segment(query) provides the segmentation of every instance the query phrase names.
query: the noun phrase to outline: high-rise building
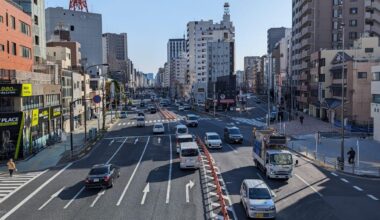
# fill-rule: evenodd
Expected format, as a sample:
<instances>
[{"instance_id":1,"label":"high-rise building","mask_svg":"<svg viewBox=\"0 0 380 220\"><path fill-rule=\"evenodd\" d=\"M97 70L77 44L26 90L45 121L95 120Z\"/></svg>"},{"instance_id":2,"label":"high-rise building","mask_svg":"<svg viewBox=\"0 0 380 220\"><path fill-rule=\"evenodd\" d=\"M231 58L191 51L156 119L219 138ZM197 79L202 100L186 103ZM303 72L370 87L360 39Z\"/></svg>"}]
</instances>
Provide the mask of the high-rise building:
<instances>
[{"instance_id":1,"label":"high-rise building","mask_svg":"<svg viewBox=\"0 0 380 220\"><path fill-rule=\"evenodd\" d=\"M366 33L379 36L380 32L379 26L380 20L376 15L380 9L379 1L368 0L356 1L343 0L325 1L302 1L292 0L293 21L292 46L292 77L296 99L296 107L300 110L308 109L310 92L308 86L308 78L310 74L310 55L314 52L324 49L341 49L343 44L343 35L344 37L344 49L353 46L354 41ZM342 23L344 23L344 35L343 32Z\"/></svg>"},{"instance_id":2,"label":"high-rise building","mask_svg":"<svg viewBox=\"0 0 380 220\"><path fill-rule=\"evenodd\" d=\"M274 48L276 43L284 37L285 35L286 28L284 27L280 27L278 28L272 28L268 29L267 34L267 52L268 54L271 53Z\"/></svg>"},{"instance_id":3,"label":"high-rise building","mask_svg":"<svg viewBox=\"0 0 380 220\"><path fill-rule=\"evenodd\" d=\"M53 35L55 30L60 29L63 27L67 28L70 32L71 41L77 42L81 44L82 64L86 67L103 63L102 38L102 18L101 14L91 13L79 11L75 11L64 9L61 7L52 8L50 7L45 10L46 16L46 38L50 40ZM89 70L91 75L96 75L99 69L95 67Z\"/></svg>"},{"instance_id":4,"label":"high-rise building","mask_svg":"<svg viewBox=\"0 0 380 220\"><path fill-rule=\"evenodd\" d=\"M45 32L46 34L45 19L45 0L11 0L21 6L24 12L28 13L31 16L33 21L32 26L32 32L31 34L33 38L33 48L34 64L40 64L46 62L46 37Z\"/></svg>"},{"instance_id":5,"label":"high-rise building","mask_svg":"<svg viewBox=\"0 0 380 220\"><path fill-rule=\"evenodd\" d=\"M235 29L230 19L229 5L227 2L224 6L224 11L223 20L219 23L215 23L211 20L207 21L192 21L187 24L187 52L188 64L187 83L191 86L193 97L197 103L199 101L204 102L206 98L207 94L208 73L207 58L207 43L221 41L230 42L234 42L235 33Z\"/></svg>"},{"instance_id":6,"label":"high-rise building","mask_svg":"<svg viewBox=\"0 0 380 220\"><path fill-rule=\"evenodd\" d=\"M230 76L234 74L234 42L219 41L215 42L207 42L207 52L206 54L207 60L208 74L208 83L215 83L218 77L225 76Z\"/></svg>"},{"instance_id":7,"label":"high-rise building","mask_svg":"<svg viewBox=\"0 0 380 220\"><path fill-rule=\"evenodd\" d=\"M108 66L109 71L119 71L124 70L126 63L128 59L128 51L127 34L125 33L118 34L112 33L106 33L102 35L103 48L103 57L107 58L102 62L109 63L109 68Z\"/></svg>"},{"instance_id":8,"label":"high-rise building","mask_svg":"<svg viewBox=\"0 0 380 220\"><path fill-rule=\"evenodd\" d=\"M254 89L256 82L256 77L254 70L254 66L255 66L257 61L261 59L260 58L259 56L246 56L248 57L244 57L244 72L245 76L244 87L243 85L244 90L251 92L255 92L255 89Z\"/></svg>"},{"instance_id":9,"label":"high-rise building","mask_svg":"<svg viewBox=\"0 0 380 220\"><path fill-rule=\"evenodd\" d=\"M181 38L177 39L169 39L168 43L167 44L167 62L170 62L171 59L180 57L185 51L186 53L186 39L184 38Z\"/></svg>"}]
</instances>

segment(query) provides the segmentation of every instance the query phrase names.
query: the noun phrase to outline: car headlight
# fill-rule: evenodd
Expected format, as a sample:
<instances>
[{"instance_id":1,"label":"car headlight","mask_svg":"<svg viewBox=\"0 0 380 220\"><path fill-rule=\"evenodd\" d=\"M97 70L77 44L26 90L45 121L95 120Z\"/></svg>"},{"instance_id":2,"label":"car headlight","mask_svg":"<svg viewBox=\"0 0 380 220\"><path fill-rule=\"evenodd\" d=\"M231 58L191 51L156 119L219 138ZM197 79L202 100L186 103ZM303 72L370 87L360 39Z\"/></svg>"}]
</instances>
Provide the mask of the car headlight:
<instances>
[{"instance_id":1,"label":"car headlight","mask_svg":"<svg viewBox=\"0 0 380 220\"><path fill-rule=\"evenodd\" d=\"M268 208L271 210L275 210L276 209L274 205Z\"/></svg>"}]
</instances>

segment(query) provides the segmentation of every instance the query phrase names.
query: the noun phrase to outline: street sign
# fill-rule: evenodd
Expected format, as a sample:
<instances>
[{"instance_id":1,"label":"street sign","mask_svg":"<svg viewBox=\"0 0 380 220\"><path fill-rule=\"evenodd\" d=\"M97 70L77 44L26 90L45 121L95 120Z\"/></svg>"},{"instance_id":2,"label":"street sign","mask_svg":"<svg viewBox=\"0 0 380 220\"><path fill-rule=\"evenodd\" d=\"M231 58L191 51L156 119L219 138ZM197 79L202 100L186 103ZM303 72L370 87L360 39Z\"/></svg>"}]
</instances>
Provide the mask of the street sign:
<instances>
[{"instance_id":1,"label":"street sign","mask_svg":"<svg viewBox=\"0 0 380 220\"><path fill-rule=\"evenodd\" d=\"M220 97L223 101L226 97L224 94L221 94Z\"/></svg>"},{"instance_id":2,"label":"street sign","mask_svg":"<svg viewBox=\"0 0 380 220\"><path fill-rule=\"evenodd\" d=\"M97 95L93 97L93 102L97 104L101 102L101 97L98 95Z\"/></svg>"}]
</instances>

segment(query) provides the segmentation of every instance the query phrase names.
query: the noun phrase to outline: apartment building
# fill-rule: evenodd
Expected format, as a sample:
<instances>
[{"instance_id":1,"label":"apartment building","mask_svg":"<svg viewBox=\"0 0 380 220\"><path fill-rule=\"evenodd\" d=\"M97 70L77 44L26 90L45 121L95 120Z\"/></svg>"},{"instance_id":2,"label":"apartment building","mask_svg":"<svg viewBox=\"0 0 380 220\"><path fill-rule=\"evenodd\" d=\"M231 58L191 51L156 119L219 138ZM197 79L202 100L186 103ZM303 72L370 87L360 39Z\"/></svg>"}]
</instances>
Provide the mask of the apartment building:
<instances>
[{"instance_id":1,"label":"apartment building","mask_svg":"<svg viewBox=\"0 0 380 220\"><path fill-rule=\"evenodd\" d=\"M127 33L115 34L117 33L105 33L102 35L103 53L103 63L107 63L109 64L108 69L110 72L121 71L125 71L127 65L128 57L128 41Z\"/></svg>"},{"instance_id":2,"label":"apartment building","mask_svg":"<svg viewBox=\"0 0 380 220\"><path fill-rule=\"evenodd\" d=\"M8 0L0 1L0 69L6 69L28 71L32 71L33 61L33 47L32 24L32 18L28 14L24 12L20 6L13 2Z\"/></svg>"},{"instance_id":3,"label":"apartment building","mask_svg":"<svg viewBox=\"0 0 380 220\"><path fill-rule=\"evenodd\" d=\"M221 41L230 42L234 42L235 33L235 29L230 19L229 5L227 2L224 6L224 11L223 20L219 23L215 23L211 20L207 21L192 21L187 24L187 55L188 63L187 82L192 88L191 92L196 102L204 102L207 96L208 73L207 60L207 43Z\"/></svg>"},{"instance_id":4,"label":"apartment building","mask_svg":"<svg viewBox=\"0 0 380 220\"><path fill-rule=\"evenodd\" d=\"M371 98L371 117L373 118L374 130L373 132L375 140L380 141L380 66L373 66L371 70L372 75L371 90L372 97Z\"/></svg>"},{"instance_id":5,"label":"apartment building","mask_svg":"<svg viewBox=\"0 0 380 220\"><path fill-rule=\"evenodd\" d=\"M310 93L305 85L310 77L310 55L315 52L321 49L342 49L344 35L344 47L347 48L353 46L355 40L367 33L378 36L380 32L376 32L378 23L376 14L379 9L378 1L367 0L357 1L340 0L324 1L310 0L312 1L292 0L292 12L293 16L292 21L293 25L292 30L292 77L298 109L306 112L309 104L304 97L308 97ZM344 23L344 34L343 32L342 23Z\"/></svg>"},{"instance_id":6,"label":"apartment building","mask_svg":"<svg viewBox=\"0 0 380 220\"><path fill-rule=\"evenodd\" d=\"M341 122L342 88L342 84L344 85L344 94L345 106L344 121L346 128L355 131L367 131L372 124L370 105L371 101L371 68L379 64L380 50L379 39L376 37L362 37L354 42L354 46L350 49L344 51L344 53L340 50L322 50L311 55L311 61L312 65L310 78L307 84L301 85L310 91L310 96L304 97L305 102L309 103L309 114L339 126ZM344 82L342 83L342 63L344 60Z\"/></svg>"},{"instance_id":7,"label":"apartment building","mask_svg":"<svg viewBox=\"0 0 380 220\"><path fill-rule=\"evenodd\" d=\"M169 63L172 59L182 57L183 53L186 53L186 39L184 38L179 38L175 39L169 39L169 40L167 44L167 62Z\"/></svg>"},{"instance_id":8,"label":"apartment building","mask_svg":"<svg viewBox=\"0 0 380 220\"><path fill-rule=\"evenodd\" d=\"M246 56L248 57L244 57L244 69L245 79L243 88L248 92L255 92L255 87L257 79L257 76L254 71L254 68L260 58L259 56Z\"/></svg>"}]
</instances>

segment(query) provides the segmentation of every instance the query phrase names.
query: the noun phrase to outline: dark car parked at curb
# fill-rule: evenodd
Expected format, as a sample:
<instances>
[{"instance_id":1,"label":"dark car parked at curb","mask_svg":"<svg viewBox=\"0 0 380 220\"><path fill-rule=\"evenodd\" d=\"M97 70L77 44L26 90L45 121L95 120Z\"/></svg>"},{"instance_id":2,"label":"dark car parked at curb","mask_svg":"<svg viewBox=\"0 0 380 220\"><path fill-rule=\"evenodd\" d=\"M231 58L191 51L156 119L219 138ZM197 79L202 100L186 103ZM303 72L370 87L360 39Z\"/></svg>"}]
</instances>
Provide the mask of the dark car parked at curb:
<instances>
[{"instance_id":1,"label":"dark car parked at curb","mask_svg":"<svg viewBox=\"0 0 380 220\"><path fill-rule=\"evenodd\" d=\"M94 165L91 169L88 175L85 180L85 185L87 189L94 188L110 188L113 186L115 179L119 177L120 175L120 168L112 164L97 164L99 165Z\"/></svg>"},{"instance_id":2,"label":"dark car parked at curb","mask_svg":"<svg viewBox=\"0 0 380 220\"><path fill-rule=\"evenodd\" d=\"M231 126L231 127L228 126L224 128L224 138L226 142L231 143L239 143L239 144L243 143L243 135L241 133L239 128L235 126Z\"/></svg>"}]
</instances>

